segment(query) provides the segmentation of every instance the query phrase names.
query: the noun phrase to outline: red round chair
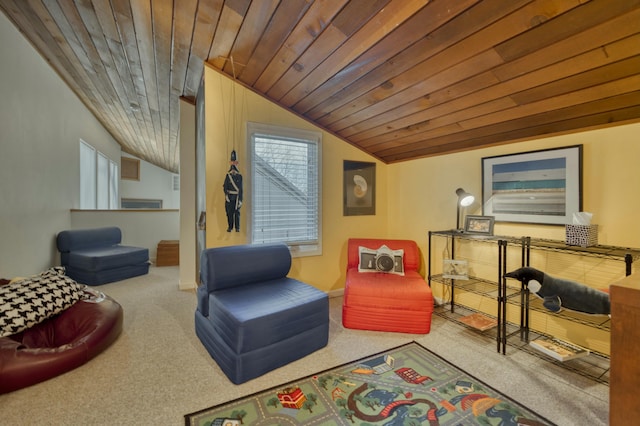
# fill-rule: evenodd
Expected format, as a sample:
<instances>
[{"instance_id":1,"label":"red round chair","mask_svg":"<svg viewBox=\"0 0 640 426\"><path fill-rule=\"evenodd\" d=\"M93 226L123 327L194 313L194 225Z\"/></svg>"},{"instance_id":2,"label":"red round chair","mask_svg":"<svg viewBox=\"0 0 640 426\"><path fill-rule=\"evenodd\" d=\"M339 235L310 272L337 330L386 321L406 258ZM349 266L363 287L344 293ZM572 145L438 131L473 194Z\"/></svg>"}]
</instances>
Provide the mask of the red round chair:
<instances>
[{"instance_id":1,"label":"red round chair","mask_svg":"<svg viewBox=\"0 0 640 426\"><path fill-rule=\"evenodd\" d=\"M81 366L104 350L114 342L122 331L123 313L121 305L111 298L99 292L91 299L78 301L72 306L58 315L15 335L0 338L0 394L9 392L41 382Z\"/></svg>"}]
</instances>

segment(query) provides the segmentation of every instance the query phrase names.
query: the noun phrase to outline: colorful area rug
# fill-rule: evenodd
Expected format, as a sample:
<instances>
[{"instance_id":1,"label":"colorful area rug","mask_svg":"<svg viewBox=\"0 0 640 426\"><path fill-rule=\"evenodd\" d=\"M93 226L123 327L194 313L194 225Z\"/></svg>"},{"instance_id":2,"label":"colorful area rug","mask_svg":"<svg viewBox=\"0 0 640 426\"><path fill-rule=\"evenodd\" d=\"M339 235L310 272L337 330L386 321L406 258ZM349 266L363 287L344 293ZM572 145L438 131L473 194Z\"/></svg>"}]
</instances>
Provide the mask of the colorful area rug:
<instances>
[{"instance_id":1,"label":"colorful area rug","mask_svg":"<svg viewBox=\"0 0 640 426\"><path fill-rule=\"evenodd\" d=\"M379 425L396 426L419 425L547 425L554 424L526 408L451 364L417 343L414 342L286 384L185 416L186 425L216 426L249 425Z\"/></svg>"}]
</instances>

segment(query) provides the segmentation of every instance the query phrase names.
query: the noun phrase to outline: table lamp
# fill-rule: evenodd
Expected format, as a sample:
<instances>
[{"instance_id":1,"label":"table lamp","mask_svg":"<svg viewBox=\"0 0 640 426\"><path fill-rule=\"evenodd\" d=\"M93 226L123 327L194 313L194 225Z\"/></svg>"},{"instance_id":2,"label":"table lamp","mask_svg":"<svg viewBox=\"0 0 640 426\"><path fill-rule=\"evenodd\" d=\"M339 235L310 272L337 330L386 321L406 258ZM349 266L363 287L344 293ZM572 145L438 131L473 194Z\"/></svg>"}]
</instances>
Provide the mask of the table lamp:
<instances>
[{"instance_id":1,"label":"table lamp","mask_svg":"<svg viewBox=\"0 0 640 426\"><path fill-rule=\"evenodd\" d=\"M460 207L466 207L470 205L474 202L474 196L468 193L461 188L459 188L455 191L458 197L457 208L457 217L456 230L461 232L460 223Z\"/></svg>"}]
</instances>

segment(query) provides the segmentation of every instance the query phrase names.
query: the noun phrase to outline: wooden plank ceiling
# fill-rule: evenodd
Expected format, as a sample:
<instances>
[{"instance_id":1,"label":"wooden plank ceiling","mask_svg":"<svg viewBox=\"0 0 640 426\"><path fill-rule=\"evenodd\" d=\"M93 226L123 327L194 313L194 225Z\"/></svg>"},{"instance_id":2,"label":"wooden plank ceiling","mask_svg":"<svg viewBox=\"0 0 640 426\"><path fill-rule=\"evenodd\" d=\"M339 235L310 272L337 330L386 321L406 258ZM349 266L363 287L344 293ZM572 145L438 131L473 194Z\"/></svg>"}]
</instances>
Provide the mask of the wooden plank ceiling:
<instances>
[{"instance_id":1,"label":"wooden plank ceiling","mask_svg":"<svg viewBox=\"0 0 640 426\"><path fill-rule=\"evenodd\" d=\"M465 150L538 136L639 120L640 116L640 0L270 0L0 0L1 9L120 143L124 150L170 171L178 172L179 97L195 100L205 61L248 87L388 163Z\"/></svg>"}]
</instances>

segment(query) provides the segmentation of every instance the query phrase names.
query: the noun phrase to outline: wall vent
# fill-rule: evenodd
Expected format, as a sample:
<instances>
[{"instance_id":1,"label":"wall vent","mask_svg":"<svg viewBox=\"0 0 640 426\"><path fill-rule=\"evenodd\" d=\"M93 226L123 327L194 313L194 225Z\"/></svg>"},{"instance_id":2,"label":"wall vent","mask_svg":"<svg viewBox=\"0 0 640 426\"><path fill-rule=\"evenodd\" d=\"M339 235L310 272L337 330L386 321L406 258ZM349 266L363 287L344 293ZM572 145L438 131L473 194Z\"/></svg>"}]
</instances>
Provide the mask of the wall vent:
<instances>
[{"instance_id":1,"label":"wall vent","mask_svg":"<svg viewBox=\"0 0 640 426\"><path fill-rule=\"evenodd\" d=\"M121 209L162 209L163 201L159 199L141 199L121 198Z\"/></svg>"}]
</instances>

